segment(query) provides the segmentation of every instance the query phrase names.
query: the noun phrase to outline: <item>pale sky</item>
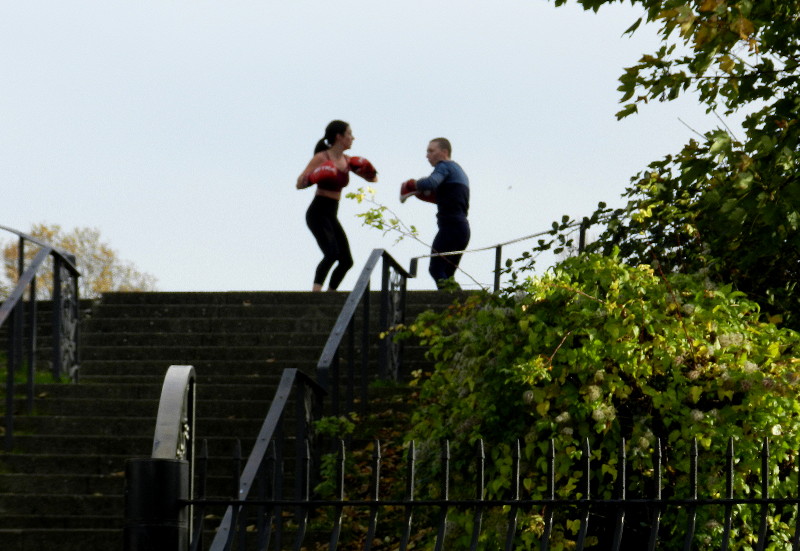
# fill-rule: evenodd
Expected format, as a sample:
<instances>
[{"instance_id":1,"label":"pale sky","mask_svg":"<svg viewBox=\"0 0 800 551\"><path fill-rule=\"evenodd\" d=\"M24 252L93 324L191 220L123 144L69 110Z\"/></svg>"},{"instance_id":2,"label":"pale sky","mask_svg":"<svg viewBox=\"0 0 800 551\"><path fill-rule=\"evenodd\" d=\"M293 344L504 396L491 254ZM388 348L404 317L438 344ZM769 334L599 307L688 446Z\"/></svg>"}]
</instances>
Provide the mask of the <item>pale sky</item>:
<instances>
[{"instance_id":1,"label":"pale sky","mask_svg":"<svg viewBox=\"0 0 800 551\"><path fill-rule=\"evenodd\" d=\"M0 224L26 232L36 223L59 224L65 229L95 227L123 260L156 277L159 291L308 290L321 255L303 219L314 190L295 190L295 183L330 119L349 121L356 139L350 154L366 156L379 169L376 200L393 210L429 244L435 233L435 206L412 199L400 205L399 183L431 173L424 154L429 139L443 135L452 141L454 158L471 177L471 248L482 248L544 230L565 213L577 218L590 214L601 200L618 207L629 178L663 155L676 152L693 134L686 124L702 133L720 124L691 98L672 103L647 105L638 115L618 122L613 115L620 109L617 79L625 68L656 48L655 29L640 29L633 38L621 35L641 13L641 8L614 4L593 14L573 5L558 8L544 0L262 1L110 0L0 0L0 169L3 193ZM385 248L405 267L413 256L428 254L427 246L364 226L356 215L367 207L343 198L339 211L356 263L339 289L351 289L372 248ZM493 251L466 256L461 266L480 282L492 284ZM426 262L410 289L433 289ZM367 184L353 175L347 192ZM533 243L507 248L515 257ZM466 287L475 286L463 273L456 278Z\"/></svg>"}]
</instances>

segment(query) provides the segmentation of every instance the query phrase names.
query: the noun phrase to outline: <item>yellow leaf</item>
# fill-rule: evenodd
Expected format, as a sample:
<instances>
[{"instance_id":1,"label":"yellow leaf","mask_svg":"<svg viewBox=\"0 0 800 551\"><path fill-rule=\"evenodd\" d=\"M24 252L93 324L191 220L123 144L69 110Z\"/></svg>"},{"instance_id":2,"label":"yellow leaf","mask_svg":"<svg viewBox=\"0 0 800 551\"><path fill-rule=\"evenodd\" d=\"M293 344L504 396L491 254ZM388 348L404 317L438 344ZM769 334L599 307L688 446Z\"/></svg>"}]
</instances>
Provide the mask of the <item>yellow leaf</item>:
<instances>
[{"instance_id":1,"label":"yellow leaf","mask_svg":"<svg viewBox=\"0 0 800 551\"><path fill-rule=\"evenodd\" d=\"M731 57L725 54L720 60L719 64L721 69L727 73L732 73L734 66L735 68L735 63Z\"/></svg>"},{"instance_id":2,"label":"yellow leaf","mask_svg":"<svg viewBox=\"0 0 800 551\"><path fill-rule=\"evenodd\" d=\"M740 17L731 24L731 30L737 33L742 40L747 40L754 31L754 27L751 21L743 17Z\"/></svg>"},{"instance_id":3,"label":"yellow leaf","mask_svg":"<svg viewBox=\"0 0 800 551\"><path fill-rule=\"evenodd\" d=\"M719 4L721 0L704 0L699 8L699 11L704 12L710 12L715 10Z\"/></svg>"},{"instance_id":4,"label":"yellow leaf","mask_svg":"<svg viewBox=\"0 0 800 551\"><path fill-rule=\"evenodd\" d=\"M732 400L733 398L734 392L731 390L720 390L718 393L721 398L726 398L724 399Z\"/></svg>"},{"instance_id":5,"label":"yellow leaf","mask_svg":"<svg viewBox=\"0 0 800 551\"><path fill-rule=\"evenodd\" d=\"M545 416L549 410L549 405L550 407L549 401L546 400L537 404L536 409L536 410L541 416Z\"/></svg>"}]
</instances>

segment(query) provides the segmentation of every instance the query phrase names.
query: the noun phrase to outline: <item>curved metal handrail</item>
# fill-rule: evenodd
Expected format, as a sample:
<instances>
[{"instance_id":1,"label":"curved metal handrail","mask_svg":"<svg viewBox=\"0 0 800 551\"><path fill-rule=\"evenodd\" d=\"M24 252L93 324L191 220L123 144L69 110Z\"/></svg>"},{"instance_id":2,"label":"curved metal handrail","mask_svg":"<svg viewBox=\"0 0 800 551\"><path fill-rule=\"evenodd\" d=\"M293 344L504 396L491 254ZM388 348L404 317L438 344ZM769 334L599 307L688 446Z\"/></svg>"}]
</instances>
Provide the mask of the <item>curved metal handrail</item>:
<instances>
[{"instance_id":1,"label":"curved metal handrail","mask_svg":"<svg viewBox=\"0 0 800 551\"><path fill-rule=\"evenodd\" d=\"M381 311L379 323L379 332L384 332L404 321L406 279L413 277L384 249L373 249L353 289L349 294L325 345L317 364L317 382L331 394L334 413L338 412L339 404L338 384L331 383L338 380L338 353L349 330L351 335L359 305L363 306L364 317L362 321L361 366L362 405L366 403L366 372L368 359L369 337L369 301L370 281L379 260L383 260L382 268L381 299ZM378 364L381 377L397 378L400 359L401 344L394 342L390 339L381 339ZM349 382L351 394L353 382L351 376ZM350 342L351 352L356 347ZM351 367L355 360L351 357Z\"/></svg>"},{"instance_id":2,"label":"curved metal handrail","mask_svg":"<svg viewBox=\"0 0 800 551\"><path fill-rule=\"evenodd\" d=\"M66 370L72 380L77 381L79 370L79 295L78 280L80 276L74 256L23 232L0 225L0 229L18 235L18 279L10 294L0 305L0 326L9 321L9 341L7 363L5 427L4 447L9 451L13 446L15 374L23 363L23 356L27 355L26 409L30 412L33 408L37 329L37 310L36 291L37 275L49 256L53 257L52 334L52 372L56 380L61 378L62 368ZM25 266L25 242L41 247L29 265ZM28 304L30 320L26 323L25 314L25 290L30 291ZM25 334L26 325L28 329L27 344Z\"/></svg>"},{"instance_id":3,"label":"curved metal handrail","mask_svg":"<svg viewBox=\"0 0 800 551\"><path fill-rule=\"evenodd\" d=\"M0 225L0 229L14 234L23 239L44 248L50 248L54 254L60 257L69 267L76 272L78 272L75 256L68 252L60 249L52 245L42 241L30 235L6 226Z\"/></svg>"},{"instance_id":4,"label":"curved metal handrail","mask_svg":"<svg viewBox=\"0 0 800 551\"><path fill-rule=\"evenodd\" d=\"M173 365L168 368L162 387L155 427L151 459L179 460L188 462L188 498L192 499L194 495L196 397L196 377L194 367L189 365ZM194 525L194 508L190 506L186 510L187 528Z\"/></svg>"},{"instance_id":5,"label":"curved metal handrail","mask_svg":"<svg viewBox=\"0 0 800 551\"><path fill-rule=\"evenodd\" d=\"M195 382L196 378L193 366L174 365L169 367L164 381L158 410L151 457L163 459L183 459L192 462L194 455L195 440L194 436L196 403L195 392Z\"/></svg>"}]
</instances>

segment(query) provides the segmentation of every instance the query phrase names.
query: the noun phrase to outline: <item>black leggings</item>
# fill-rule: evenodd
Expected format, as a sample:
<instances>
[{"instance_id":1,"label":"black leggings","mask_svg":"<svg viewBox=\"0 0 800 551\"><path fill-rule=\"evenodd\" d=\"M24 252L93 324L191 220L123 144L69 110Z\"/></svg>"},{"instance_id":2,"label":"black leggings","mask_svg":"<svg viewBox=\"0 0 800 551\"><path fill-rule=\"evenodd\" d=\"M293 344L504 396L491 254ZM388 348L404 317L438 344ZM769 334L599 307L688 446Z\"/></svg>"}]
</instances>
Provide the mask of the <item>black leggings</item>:
<instances>
[{"instance_id":1,"label":"black leggings","mask_svg":"<svg viewBox=\"0 0 800 551\"><path fill-rule=\"evenodd\" d=\"M324 255L322 261L318 264L315 274L314 283L321 286L334 263L339 263L332 273L329 282L329 288L333 290L337 289L348 270L354 265L346 235L337 217L339 201L316 194L306 213L306 222Z\"/></svg>"}]
</instances>

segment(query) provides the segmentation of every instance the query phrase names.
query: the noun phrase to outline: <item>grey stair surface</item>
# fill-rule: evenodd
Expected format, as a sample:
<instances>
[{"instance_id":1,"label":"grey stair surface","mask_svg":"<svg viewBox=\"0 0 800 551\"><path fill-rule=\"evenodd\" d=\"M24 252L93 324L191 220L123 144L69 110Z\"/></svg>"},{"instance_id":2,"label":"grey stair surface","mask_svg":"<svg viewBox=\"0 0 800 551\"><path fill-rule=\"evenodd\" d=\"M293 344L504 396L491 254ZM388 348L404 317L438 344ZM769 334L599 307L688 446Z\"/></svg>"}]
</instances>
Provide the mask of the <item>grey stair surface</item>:
<instances>
[{"instance_id":1,"label":"grey stair surface","mask_svg":"<svg viewBox=\"0 0 800 551\"><path fill-rule=\"evenodd\" d=\"M121 550L123 545L124 475L126 459L149 456L163 378L170 365L194 365L197 377L196 437L208 441L209 455L229 458L238 438L246 457L266 414L283 369L295 367L313 376L316 363L347 295L341 293L272 292L231 292L223 293L109 293L91 304L82 323L80 383L38 384L33 414L23 413L21 398L15 420L14 450L0 453L0 551L66 551ZM407 322L424 309L442 309L455 298L445 292L407 292ZM422 351L408 345L404 357L406 372L425 363ZM230 479L214 471L209 460L209 494L215 485L229 487ZM377 323L378 292L373 292L371 320Z\"/></svg>"}]
</instances>

